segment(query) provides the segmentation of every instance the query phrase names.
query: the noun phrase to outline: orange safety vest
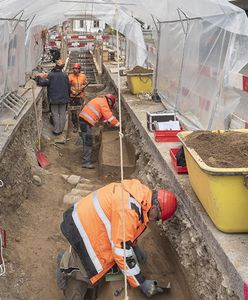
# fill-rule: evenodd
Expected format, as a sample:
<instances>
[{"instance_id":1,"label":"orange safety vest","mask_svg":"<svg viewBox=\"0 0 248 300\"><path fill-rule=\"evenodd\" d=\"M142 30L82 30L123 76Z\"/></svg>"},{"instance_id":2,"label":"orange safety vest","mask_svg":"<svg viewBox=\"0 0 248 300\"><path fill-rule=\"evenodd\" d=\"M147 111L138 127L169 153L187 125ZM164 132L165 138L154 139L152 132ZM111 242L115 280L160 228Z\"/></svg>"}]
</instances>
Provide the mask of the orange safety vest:
<instances>
[{"instance_id":1,"label":"orange safety vest","mask_svg":"<svg viewBox=\"0 0 248 300\"><path fill-rule=\"evenodd\" d=\"M119 123L116 117L114 117L106 98L102 97L103 98L95 98L87 103L84 107L82 111L80 112L79 117L83 118L85 120L90 124L94 126L102 119L107 121L112 125L114 126Z\"/></svg>"},{"instance_id":2,"label":"orange safety vest","mask_svg":"<svg viewBox=\"0 0 248 300\"><path fill-rule=\"evenodd\" d=\"M123 273L126 272L129 283L134 287L139 286L145 279L141 272L138 264L133 255L133 250L132 245L144 230L146 229L148 221L148 212L151 207L151 202L152 192L148 187L140 183L140 181L134 179L132 180L123 180L122 183L112 183L90 194L82 199L64 214L64 220L61 226L61 230L79 256L92 284L96 283L116 263ZM124 202L125 231L126 241L126 268L124 268L124 258L122 220L122 198Z\"/></svg>"},{"instance_id":3,"label":"orange safety vest","mask_svg":"<svg viewBox=\"0 0 248 300\"><path fill-rule=\"evenodd\" d=\"M70 97L75 98L82 98L84 96L84 92L80 92L78 95L71 92L74 91L77 93L78 93L87 82L87 80L85 74L80 73L76 75L72 73L73 74L69 74L69 77L68 75L71 90Z\"/></svg>"}]
</instances>

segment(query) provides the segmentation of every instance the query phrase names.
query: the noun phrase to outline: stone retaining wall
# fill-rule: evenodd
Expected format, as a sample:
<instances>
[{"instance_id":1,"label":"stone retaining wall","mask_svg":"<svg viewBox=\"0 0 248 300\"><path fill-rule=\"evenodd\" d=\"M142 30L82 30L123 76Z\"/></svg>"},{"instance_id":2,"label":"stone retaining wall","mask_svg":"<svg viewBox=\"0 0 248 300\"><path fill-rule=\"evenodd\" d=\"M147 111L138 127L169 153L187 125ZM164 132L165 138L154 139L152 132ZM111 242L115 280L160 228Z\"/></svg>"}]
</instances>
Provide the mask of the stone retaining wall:
<instances>
[{"instance_id":1,"label":"stone retaining wall","mask_svg":"<svg viewBox=\"0 0 248 300\"><path fill-rule=\"evenodd\" d=\"M9 212L15 210L28 195L28 189L32 179L32 166L37 166L37 163L35 155L35 149L37 145L37 130L31 93L28 104L26 106L26 110L23 115L19 117L18 122L13 129L12 127L5 146L0 154L0 178L3 182L3 186L0 190L0 215L4 216ZM40 91L36 99L39 118L41 121L42 111L42 100L45 95L43 91Z\"/></svg>"}]
</instances>

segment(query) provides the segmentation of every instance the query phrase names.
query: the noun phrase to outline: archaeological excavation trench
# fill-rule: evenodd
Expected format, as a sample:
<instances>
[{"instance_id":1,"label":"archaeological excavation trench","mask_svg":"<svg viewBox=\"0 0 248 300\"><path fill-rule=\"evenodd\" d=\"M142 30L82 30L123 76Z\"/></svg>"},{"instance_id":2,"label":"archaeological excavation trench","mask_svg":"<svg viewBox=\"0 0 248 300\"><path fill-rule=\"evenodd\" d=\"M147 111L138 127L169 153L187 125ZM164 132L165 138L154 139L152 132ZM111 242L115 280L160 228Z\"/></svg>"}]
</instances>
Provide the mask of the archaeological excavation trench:
<instances>
[{"instance_id":1,"label":"archaeological excavation trench","mask_svg":"<svg viewBox=\"0 0 248 300\"><path fill-rule=\"evenodd\" d=\"M30 182L27 194L19 195L13 207L3 207L5 214L3 220L4 227L8 229L8 245L4 254L6 266L6 276L1 278L0 285L0 299L12 299L51 299L55 300L63 299L63 295L56 285L56 255L60 249L66 249L67 244L60 231L60 225L63 213L71 204L84 195L112 181L119 181L119 147L118 132L108 129L96 131L95 142L96 147L95 154L96 159L99 151L99 163L97 168L93 170L81 169L82 144L78 143L78 135L70 132L66 144L55 143L50 133L48 114L43 115L43 149L48 158L50 164L46 170L36 167L36 162L32 160L32 168L41 179L41 183ZM139 242L146 255L146 263L140 266L147 277L158 280L163 285L172 284L171 292L154 297L155 300L164 299L195 299L182 271L175 252L166 237L166 233L157 226L152 226L144 233ZM125 178L137 177L142 180L140 170L146 162L142 161L142 156L131 142L124 138L124 169ZM123 281L110 282L98 289L97 299L101 300L118 299L123 299L123 293L117 298L113 296L115 289L125 286ZM145 299L138 289L129 289L129 297L133 300ZM74 180L72 175L81 176ZM107 146L111 143L112 147Z\"/></svg>"},{"instance_id":2,"label":"archaeological excavation trench","mask_svg":"<svg viewBox=\"0 0 248 300\"><path fill-rule=\"evenodd\" d=\"M56 137L52 135L52 127L49 121L49 114L45 89L36 88L37 111L42 125L42 135L41 146L50 163L48 167L44 169L38 166L34 149L37 147L37 133L34 129L36 125L32 104L11 137L6 151L0 157L0 170L1 178L5 178L4 185L0 191L0 212L1 226L7 229L7 248L3 250L6 267L6 275L0 278L0 299L64 300L63 292L58 289L56 282L56 258L59 250L66 250L68 245L60 230L64 211L83 197L109 183L120 181L120 151L119 132L106 124L95 127L93 131L94 148L93 153L96 169L82 169L82 141L78 134L73 132L70 117L63 135ZM177 181L165 161L166 154L158 155L158 150L161 145L154 144L152 138L147 133L146 121L144 111L149 111L153 105L126 92L126 85L123 84L122 102L123 128L123 156L124 178L137 178L152 189L164 188L176 193L178 200L178 208L176 214L167 222L150 226L139 239L139 244L146 254L146 262L140 267L147 278L156 280L164 287L171 283L171 289L169 293L157 295L153 299L193 300L197 299L210 300L215 299L234 300L238 299L226 282L225 272L211 255L211 239L204 238L197 229L197 214L189 217L189 213L194 212L194 207L188 207L186 192L190 189L186 184L181 190L179 183L182 177ZM111 74L105 71L102 77L96 76L96 71L91 54L85 51L80 57L78 53L70 56L69 69L72 62L79 59L92 83L87 89L85 97L87 100L110 92L116 94L116 86ZM125 299L123 290L118 298L114 296L115 291L124 287L123 279L107 282L98 287L96 300ZM128 287L129 300L145 299L140 290Z\"/></svg>"}]
</instances>

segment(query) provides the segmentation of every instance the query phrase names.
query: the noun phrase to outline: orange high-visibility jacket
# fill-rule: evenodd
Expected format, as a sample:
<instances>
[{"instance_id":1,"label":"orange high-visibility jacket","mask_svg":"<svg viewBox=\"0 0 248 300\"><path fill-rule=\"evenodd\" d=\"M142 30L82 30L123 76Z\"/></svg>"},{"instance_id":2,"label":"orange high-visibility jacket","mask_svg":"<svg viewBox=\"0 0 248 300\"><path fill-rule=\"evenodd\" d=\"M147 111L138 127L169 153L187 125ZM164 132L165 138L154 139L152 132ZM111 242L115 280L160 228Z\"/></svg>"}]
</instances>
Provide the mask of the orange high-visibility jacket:
<instances>
[{"instance_id":1,"label":"orange high-visibility jacket","mask_svg":"<svg viewBox=\"0 0 248 300\"><path fill-rule=\"evenodd\" d=\"M114 117L112 112L107 101L106 97L102 97L100 98L95 98L88 102L80 113L79 116L80 117L87 121L87 122L93 126L101 120L105 120L109 122L110 124L114 126L119 124L119 123L116 117Z\"/></svg>"},{"instance_id":2,"label":"orange high-visibility jacket","mask_svg":"<svg viewBox=\"0 0 248 300\"><path fill-rule=\"evenodd\" d=\"M71 90L70 97L75 98L82 98L84 96L84 92L83 91L78 94L78 93L83 87L87 82L87 80L85 74L80 73L76 75L72 73L73 74L69 74L69 77L68 75ZM71 92L74 91L75 93Z\"/></svg>"},{"instance_id":3,"label":"orange high-visibility jacket","mask_svg":"<svg viewBox=\"0 0 248 300\"><path fill-rule=\"evenodd\" d=\"M141 272L138 264L133 255L133 250L132 245L143 231L145 230L148 222L148 212L151 207L151 202L152 192L148 187L140 183L140 181L134 179L132 180L125 180L120 183L112 183L94 192L83 198L71 208L65 212L63 221L61 225L61 230L79 256L84 267L92 284L98 281L116 263L123 273L126 272L129 283L135 287L139 286L145 279ZM126 248L126 268L124 269L123 232L122 215L122 196L124 201L125 230Z\"/></svg>"}]
</instances>

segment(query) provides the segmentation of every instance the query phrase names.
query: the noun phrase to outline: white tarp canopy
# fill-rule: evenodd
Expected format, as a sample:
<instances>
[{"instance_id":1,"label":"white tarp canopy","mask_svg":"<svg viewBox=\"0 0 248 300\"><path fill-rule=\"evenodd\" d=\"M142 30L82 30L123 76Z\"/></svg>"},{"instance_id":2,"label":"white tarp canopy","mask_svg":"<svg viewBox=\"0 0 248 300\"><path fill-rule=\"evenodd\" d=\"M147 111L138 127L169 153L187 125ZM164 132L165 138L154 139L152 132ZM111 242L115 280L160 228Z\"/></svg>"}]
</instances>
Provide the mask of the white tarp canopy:
<instances>
[{"instance_id":1,"label":"white tarp canopy","mask_svg":"<svg viewBox=\"0 0 248 300\"><path fill-rule=\"evenodd\" d=\"M104 0L98 0L96 4L76 3L72 1L64 2L57 0L31 1L33 0L3 0L0 4L0 17L7 17L11 18L23 10L22 19L31 19L34 15L34 19L31 25L30 30L35 26L45 26L49 28L62 22L68 18L69 15L75 15L76 11L78 16L86 15L91 15L105 22L121 33L136 46L137 50L133 55L137 56L133 58L134 64L143 65L147 56L146 47L143 37L142 31L139 23L133 18L120 9L116 15L116 6L114 5L105 4L101 5L100 2L104 3Z\"/></svg>"},{"instance_id":2,"label":"white tarp canopy","mask_svg":"<svg viewBox=\"0 0 248 300\"><path fill-rule=\"evenodd\" d=\"M143 0L142 4L137 0L127 0L126 3L135 3L137 8L133 14L151 24L151 16L156 20L159 31L158 37L159 41L157 45L158 59L156 87L160 95L169 106L189 120L192 127L202 129L227 128L228 115L234 111L239 102L239 96L233 87L232 75L238 73L248 62L248 20L244 11L225 0L170 0L158 1L154 6L154 1Z\"/></svg>"},{"instance_id":3,"label":"white tarp canopy","mask_svg":"<svg viewBox=\"0 0 248 300\"><path fill-rule=\"evenodd\" d=\"M129 48L131 65L144 63L146 56L146 50L140 25L131 17L136 17L148 24L152 24L152 17L156 21L160 31L159 36L157 78L156 86L160 95L166 99L173 109L186 116L199 128L223 128L226 116L233 111L238 102L235 92L230 82L230 74L236 73L248 62L248 22L244 11L225 0L162 0L158 1L150 0L121 0L127 5L121 5L117 17L115 4L98 4L111 1L98 0L87 3L64 2L57 0L1 0L0 5L0 18L13 17L23 9L23 19L35 17L26 36L26 55L32 64L25 64L31 68L37 59L38 52L37 47L34 61L29 57L33 55L31 38L38 43L33 37L42 26L50 27L64 21L68 15L77 13L79 15L90 14L106 22L125 35L129 41L131 52ZM1 20L0 40L4 41L8 38L6 32L6 24ZM6 49L1 44L2 52L3 57L6 53ZM5 70L7 66L2 66L1 71ZM0 83L0 90L3 85L3 79Z\"/></svg>"}]
</instances>

